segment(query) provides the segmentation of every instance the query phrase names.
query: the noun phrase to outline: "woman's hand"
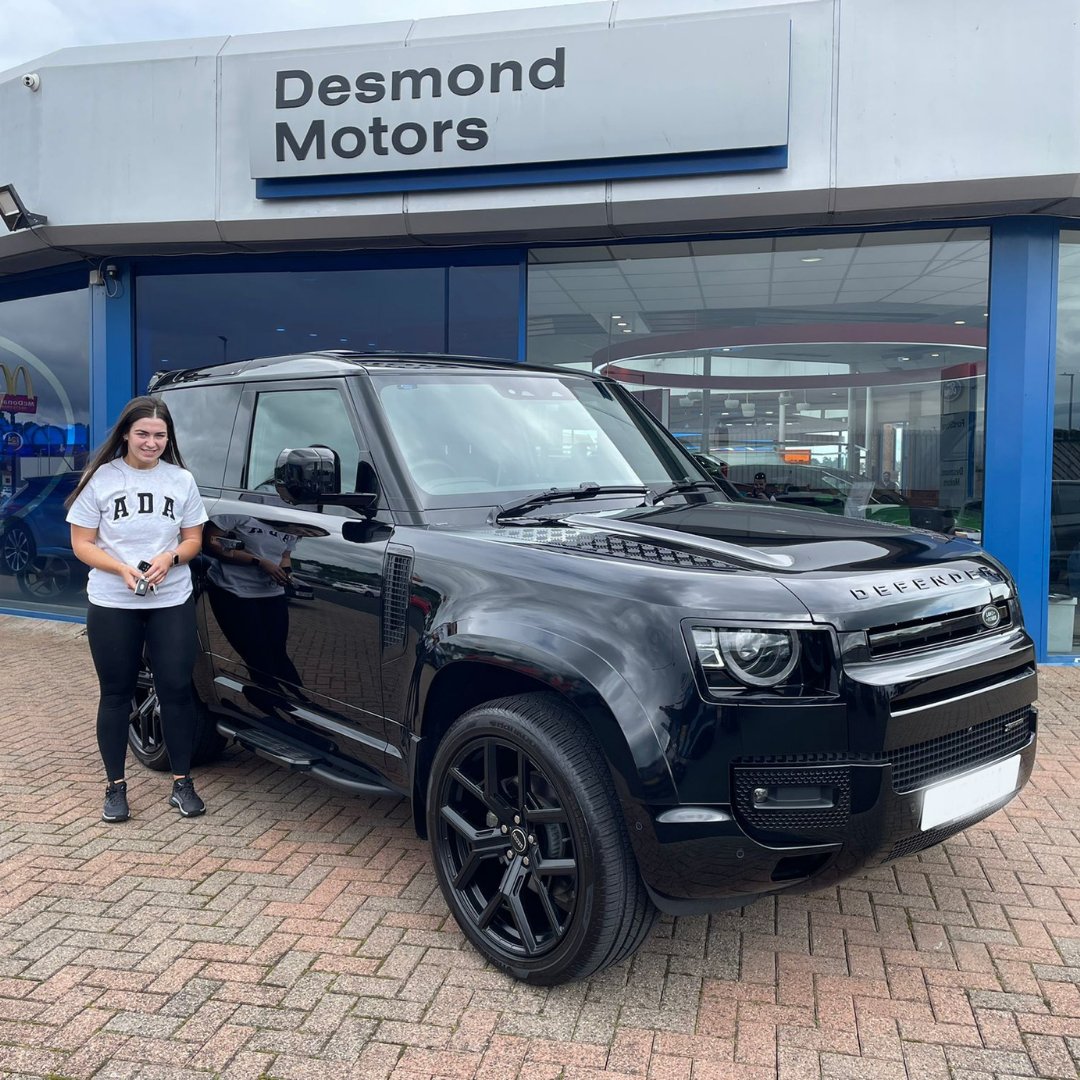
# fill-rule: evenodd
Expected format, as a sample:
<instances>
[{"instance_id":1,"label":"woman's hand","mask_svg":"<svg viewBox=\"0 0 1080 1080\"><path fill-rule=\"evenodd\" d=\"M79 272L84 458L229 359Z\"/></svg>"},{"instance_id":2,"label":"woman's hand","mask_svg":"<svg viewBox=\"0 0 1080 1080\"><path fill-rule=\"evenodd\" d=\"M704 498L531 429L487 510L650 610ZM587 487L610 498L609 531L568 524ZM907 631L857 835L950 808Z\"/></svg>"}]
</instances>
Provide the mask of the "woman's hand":
<instances>
[{"instance_id":1,"label":"woman's hand","mask_svg":"<svg viewBox=\"0 0 1080 1080\"><path fill-rule=\"evenodd\" d=\"M123 579L128 589L134 592L139 581L144 576L137 568L122 564L117 572Z\"/></svg>"},{"instance_id":2,"label":"woman's hand","mask_svg":"<svg viewBox=\"0 0 1080 1080\"><path fill-rule=\"evenodd\" d=\"M280 585L285 585L288 581L288 573L285 568L269 559L260 559L258 565L260 569L276 583Z\"/></svg>"},{"instance_id":3,"label":"woman's hand","mask_svg":"<svg viewBox=\"0 0 1080 1080\"><path fill-rule=\"evenodd\" d=\"M152 586L160 585L165 579L173 564L172 561L173 557L172 552L166 552L156 556L150 560L150 569L144 575Z\"/></svg>"}]
</instances>

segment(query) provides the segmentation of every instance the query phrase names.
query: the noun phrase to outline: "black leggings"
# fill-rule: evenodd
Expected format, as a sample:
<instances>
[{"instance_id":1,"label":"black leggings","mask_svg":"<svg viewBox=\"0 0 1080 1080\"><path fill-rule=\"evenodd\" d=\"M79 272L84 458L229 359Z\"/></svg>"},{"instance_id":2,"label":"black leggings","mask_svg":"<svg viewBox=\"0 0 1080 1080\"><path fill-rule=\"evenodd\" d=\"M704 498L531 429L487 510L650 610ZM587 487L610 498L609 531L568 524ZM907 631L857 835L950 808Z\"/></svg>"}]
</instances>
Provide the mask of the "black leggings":
<instances>
[{"instance_id":1,"label":"black leggings","mask_svg":"<svg viewBox=\"0 0 1080 1080\"><path fill-rule=\"evenodd\" d=\"M91 653L100 685L100 699L97 717L97 740L109 781L124 777L128 726L144 645L148 651L161 712L163 736L174 775L187 775L190 769L197 727L191 683L196 653L194 600L191 596L181 605L141 610L88 605L87 632Z\"/></svg>"}]
</instances>

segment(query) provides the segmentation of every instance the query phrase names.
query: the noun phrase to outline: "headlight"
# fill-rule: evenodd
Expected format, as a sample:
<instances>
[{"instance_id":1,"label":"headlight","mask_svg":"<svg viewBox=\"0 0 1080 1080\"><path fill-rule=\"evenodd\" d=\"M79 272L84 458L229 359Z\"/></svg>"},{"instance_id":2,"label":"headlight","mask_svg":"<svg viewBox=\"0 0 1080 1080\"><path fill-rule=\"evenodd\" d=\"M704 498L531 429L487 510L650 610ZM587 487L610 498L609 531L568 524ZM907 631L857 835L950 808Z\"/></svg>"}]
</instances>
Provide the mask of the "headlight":
<instances>
[{"instance_id":1,"label":"headlight","mask_svg":"<svg viewBox=\"0 0 1080 1080\"><path fill-rule=\"evenodd\" d=\"M799 664L800 652L799 637L792 631L784 629L728 628L698 627L691 629L698 661L710 684L713 676L723 672L744 685L752 687L774 687L785 682Z\"/></svg>"}]
</instances>

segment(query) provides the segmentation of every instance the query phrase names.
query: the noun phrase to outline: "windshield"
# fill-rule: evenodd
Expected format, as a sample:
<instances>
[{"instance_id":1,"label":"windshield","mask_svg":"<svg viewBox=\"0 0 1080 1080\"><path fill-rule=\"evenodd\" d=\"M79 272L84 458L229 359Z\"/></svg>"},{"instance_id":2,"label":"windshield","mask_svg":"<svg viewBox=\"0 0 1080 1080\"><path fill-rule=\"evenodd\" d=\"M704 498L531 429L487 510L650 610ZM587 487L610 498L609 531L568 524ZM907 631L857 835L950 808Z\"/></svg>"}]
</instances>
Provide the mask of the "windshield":
<instances>
[{"instance_id":1,"label":"windshield","mask_svg":"<svg viewBox=\"0 0 1080 1080\"><path fill-rule=\"evenodd\" d=\"M699 481L709 479L648 415L627 405L609 385L574 376L511 372L468 375L421 374L378 376L371 378L402 460L427 505L497 505L511 498L554 487L565 488L581 485L665 487L684 480Z\"/></svg>"}]
</instances>

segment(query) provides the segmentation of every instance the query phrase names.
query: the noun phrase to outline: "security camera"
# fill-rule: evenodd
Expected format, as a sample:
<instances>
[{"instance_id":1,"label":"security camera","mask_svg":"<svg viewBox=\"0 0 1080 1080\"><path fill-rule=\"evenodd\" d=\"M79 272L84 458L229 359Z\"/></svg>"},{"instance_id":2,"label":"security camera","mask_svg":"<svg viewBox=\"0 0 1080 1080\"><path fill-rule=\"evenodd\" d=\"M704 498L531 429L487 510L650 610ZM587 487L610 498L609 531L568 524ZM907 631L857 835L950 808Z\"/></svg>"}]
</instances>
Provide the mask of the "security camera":
<instances>
[{"instance_id":1,"label":"security camera","mask_svg":"<svg viewBox=\"0 0 1080 1080\"><path fill-rule=\"evenodd\" d=\"M40 77L37 73L27 73L22 76L22 81L23 85L32 91L37 91L40 87L41 82Z\"/></svg>"}]
</instances>

